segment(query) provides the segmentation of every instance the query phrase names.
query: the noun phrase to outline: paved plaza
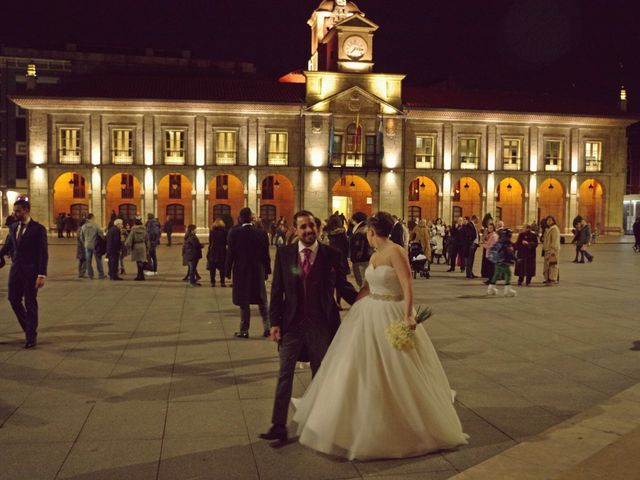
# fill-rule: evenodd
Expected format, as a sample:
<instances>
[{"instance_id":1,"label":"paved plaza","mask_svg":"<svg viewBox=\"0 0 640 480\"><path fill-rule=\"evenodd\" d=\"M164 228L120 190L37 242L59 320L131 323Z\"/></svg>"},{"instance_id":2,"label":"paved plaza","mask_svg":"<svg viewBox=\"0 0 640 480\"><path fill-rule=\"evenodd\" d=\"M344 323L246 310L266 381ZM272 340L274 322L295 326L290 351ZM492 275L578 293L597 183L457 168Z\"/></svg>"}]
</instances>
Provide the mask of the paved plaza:
<instances>
[{"instance_id":1,"label":"paved plaza","mask_svg":"<svg viewBox=\"0 0 640 480\"><path fill-rule=\"evenodd\" d=\"M561 285L542 287L540 275L531 287L518 287L518 298L487 297L481 280L466 280L461 273L445 273L443 265L432 267L432 279L415 279L417 302L431 305L435 314L426 326L458 397L457 409L471 443L461 449L410 459L388 461L350 462L318 454L294 442L276 450L256 437L269 427L278 363L275 344L260 337L261 323L255 309L249 340L233 338L239 322L239 309L231 304L231 289L210 288L206 268L201 264L202 288L186 288L179 245L159 247L160 275L144 282L77 279L74 244L52 238L48 284L40 293L40 335L37 349L22 350L23 337L7 300L0 301L0 479L49 479L353 479L371 477L376 479L519 478L549 478L535 462L522 461L522 475L499 473L475 476L471 473L515 450L554 437L552 429L574 422L578 413L593 421L591 412L619 408L626 401L640 405L640 395L615 402L610 399L640 382L640 316L637 309L640 254L633 254L629 244L596 244L592 249L596 259L593 264L572 265L573 246L565 245L561 258ZM640 430L623 437L613 425L582 427L586 443L596 433L607 436L606 442L593 448L593 461L609 462L622 447L640 444ZM301 396L310 380L309 369L299 368L293 395ZM561 445L548 453L549 462L570 454ZM0 291L5 298L8 268L0 270ZM640 416L621 422L620 428L640 427ZM606 478L577 473L565 472L565 479ZM133 279L134 265L127 261L127 280ZM601 467L584 465L587 472ZM583 460L576 458L565 470Z\"/></svg>"}]
</instances>

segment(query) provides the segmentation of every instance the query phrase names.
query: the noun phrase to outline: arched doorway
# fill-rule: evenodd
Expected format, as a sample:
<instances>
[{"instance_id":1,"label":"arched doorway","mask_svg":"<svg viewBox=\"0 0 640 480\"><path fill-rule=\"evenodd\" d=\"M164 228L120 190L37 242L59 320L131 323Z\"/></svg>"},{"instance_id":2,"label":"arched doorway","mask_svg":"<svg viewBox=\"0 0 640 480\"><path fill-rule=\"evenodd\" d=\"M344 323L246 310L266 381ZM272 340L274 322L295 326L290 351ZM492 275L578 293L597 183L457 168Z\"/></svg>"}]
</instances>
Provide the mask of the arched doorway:
<instances>
[{"instance_id":1,"label":"arched doorway","mask_svg":"<svg viewBox=\"0 0 640 480\"><path fill-rule=\"evenodd\" d=\"M454 185L453 198L453 214L452 223L455 223L456 218L463 216L471 216L475 215L481 219L482 195L480 184L474 179L470 177L463 177Z\"/></svg>"},{"instance_id":2,"label":"arched doorway","mask_svg":"<svg viewBox=\"0 0 640 480\"><path fill-rule=\"evenodd\" d=\"M523 225L524 219L524 190L519 181L512 177L509 177L502 180L497 187L496 206L496 218L500 219L504 222L505 226L510 228L515 231Z\"/></svg>"},{"instance_id":3,"label":"arched doorway","mask_svg":"<svg viewBox=\"0 0 640 480\"><path fill-rule=\"evenodd\" d=\"M416 221L420 219L435 220L438 214L438 190L435 182L428 177L424 176L419 176L411 181L409 185L408 200L408 218Z\"/></svg>"},{"instance_id":4,"label":"arched doorway","mask_svg":"<svg viewBox=\"0 0 640 480\"><path fill-rule=\"evenodd\" d=\"M192 183L186 176L178 173L170 173L162 178L159 182L157 190L158 214L159 221L163 226L168 216L172 217L174 228L174 232L183 232L188 224L192 223Z\"/></svg>"},{"instance_id":5,"label":"arched doorway","mask_svg":"<svg viewBox=\"0 0 640 480\"><path fill-rule=\"evenodd\" d=\"M543 181L538 190L538 219L539 221L549 216L553 216L562 232L565 227L565 204L566 206L565 190L561 182L555 179L547 179Z\"/></svg>"},{"instance_id":6,"label":"arched doorway","mask_svg":"<svg viewBox=\"0 0 640 480\"><path fill-rule=\"evenodd\" d=\"M281 216L286 220L288 224L291 224L295 206L294 187L290 180L286 176L275 174L264 178L261 184L260 207L259 215L266 229Z\"/></svg>"},{"instance_id":7,"label":"arched doorway","mask_svg":"<svg viewBox=\"0 0 640 480\"><path fill-rule=\"evenodd\" d=\"M604 233L605 219L605 206L604 191L601 183L595 179L589 179L581 184L579 191L579 199L578 212L585 220L591 224L592 230L597 230Z\"/></svg>"},{"instance_id":8,"label":"arched doorway","mask_svg":"<svg viewBox=\"0 0 640 480\"><path fill-rule=\"evenodd\" d=\"M89 198L88 191L89 185L85 177L75 172L66 172L59 176L54 184L53 193L53 219L57 218L61 213L70 214L77 221L86 216L89 212Z\"/></svg>"},{"instance_id":9,"label":"arched doorway","mask_svg":"<svg viewBox=\"0 0 640 480\"><path fill-rule=\"evenodd\" d=\"M362 212L369 216L372 214L372 190L368 182L359 176L351 175L347 175L338 180L332 189L332 213L336 211L344 214L347 219L350 219L354 212Z\"/></svg>"},{"instance_id":10,"label":"arched doorway","mask_svg":"<svg viewBox=\"0 0 640 480\"><path fill-rule=\"evenodd\" d=\"M141 183L133 174L127 173L119 173L114 175L107 181L106 188L106 196L105 200L106 214L105 218L109 220L113 212L122 218L128 220L134 220L136 215L140 215L141 209Z\"/></svg>"},{"instance_id":11,"label":"arched doorway","mask_svg":"<svg viewBox=\"0 0 640 480\"><path fill-rule=\"evenodd\" d=\"M223 219L230 215L233 224L235 224L240 211L245 205L244 187L240 179L233 175L229 174L221 174L213 177L209 184L209 213L208 217L209 225L216 219Z\"/></svg>"}]
</instances>

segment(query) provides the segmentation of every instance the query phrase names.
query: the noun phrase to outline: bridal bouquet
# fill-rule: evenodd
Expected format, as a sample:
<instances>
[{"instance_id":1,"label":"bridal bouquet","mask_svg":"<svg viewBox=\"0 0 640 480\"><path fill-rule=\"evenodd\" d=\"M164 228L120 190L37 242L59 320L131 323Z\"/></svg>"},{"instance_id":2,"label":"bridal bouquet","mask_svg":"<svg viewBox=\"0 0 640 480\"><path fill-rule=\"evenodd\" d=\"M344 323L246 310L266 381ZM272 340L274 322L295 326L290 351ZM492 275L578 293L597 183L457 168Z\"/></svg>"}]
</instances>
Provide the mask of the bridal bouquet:
<instances>
[{"instance_id":1,"label":"bridal bouquet","mask_svg":"<svg viewBox=\"0 0 640 480\"><path fill-rule=\"evenodd\" d=\"M414 348L414 341L415 331L409 328L403 320L392 323L385 328L385 335L392 346L399 350L409 350ZM419 306L415 318L416 323L420 324L428 319L432 315L432 311L430 307L425 307Z\"/></svg>"}]
</instances>

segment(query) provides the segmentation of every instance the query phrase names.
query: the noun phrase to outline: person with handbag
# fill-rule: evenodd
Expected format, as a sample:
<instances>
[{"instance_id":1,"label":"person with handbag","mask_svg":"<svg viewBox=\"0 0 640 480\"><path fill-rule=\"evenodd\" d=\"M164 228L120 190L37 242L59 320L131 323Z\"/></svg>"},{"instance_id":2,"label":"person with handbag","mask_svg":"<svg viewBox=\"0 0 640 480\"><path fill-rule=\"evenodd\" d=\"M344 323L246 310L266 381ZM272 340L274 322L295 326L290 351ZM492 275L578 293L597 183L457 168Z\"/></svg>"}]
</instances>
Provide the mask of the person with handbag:
<instances>
[{"instance_id":1,"label":"person with handbag","mask_svg":"<svg viewBox=\"0 0 640 480\"><path fill-rule=\"evenodd\" d=\"M549 286L558 283L560 246L560 231L557 225L554 217L550 216L546 219L547 228L544 231L543 239L544 261L544 284Z\"/></svg>"}]
</instances>

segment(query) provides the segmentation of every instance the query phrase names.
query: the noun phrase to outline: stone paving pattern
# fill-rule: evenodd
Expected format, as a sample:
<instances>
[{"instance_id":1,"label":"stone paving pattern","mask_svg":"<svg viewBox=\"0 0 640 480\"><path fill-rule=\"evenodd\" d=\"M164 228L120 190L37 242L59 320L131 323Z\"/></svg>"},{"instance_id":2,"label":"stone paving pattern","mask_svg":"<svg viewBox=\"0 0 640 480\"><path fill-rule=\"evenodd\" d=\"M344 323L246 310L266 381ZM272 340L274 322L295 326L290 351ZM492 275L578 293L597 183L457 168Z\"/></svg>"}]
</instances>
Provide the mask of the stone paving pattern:
<instances>
[{"instance_id":1,"label":"stone paving pattern","mask_svg":"<svg viewBox=\"0 0 640 480\"><path fill-rule=\"evenodd\" d=\"M187 288L180 278L184 275L179 245L159 247L160 275L145 282L76 279L75 247L54 242L50 248L50 270L45 289L39 293L41 326L38 348L22 350L23 337L7 300L0 303L0 479L284 479L446 479L572 417L640 381L640 325L638 321L637 291L640 254L633 254L629 244L594 244L595 263L582 265L570 264L573 248L567 245L562 252L560 286L542 287L540 275L532 287L518 287L518 298L487 297L481 280L466 280L461 273L444 273L444 266L433 265L432 278L415 280L417 302L432 305L435 314L426 327L438 351L453 388L458 392L457 410L471 442L463 448L417 458L391 461L351 462L320 455L295 443L274 450L256 435L268 428L278 365L275 344L260 337L261 323L255 309L250 340L235 339L240 310L231 303L231 289L210 288L206 268L201 264L202 288ZM311 378L308 368L298 371L293 395L301 395ZM0 293L6 297L7 267L0 272ZM127 261L128 279L133 279L134 265Z\"/></svg>"}]
</instances>

